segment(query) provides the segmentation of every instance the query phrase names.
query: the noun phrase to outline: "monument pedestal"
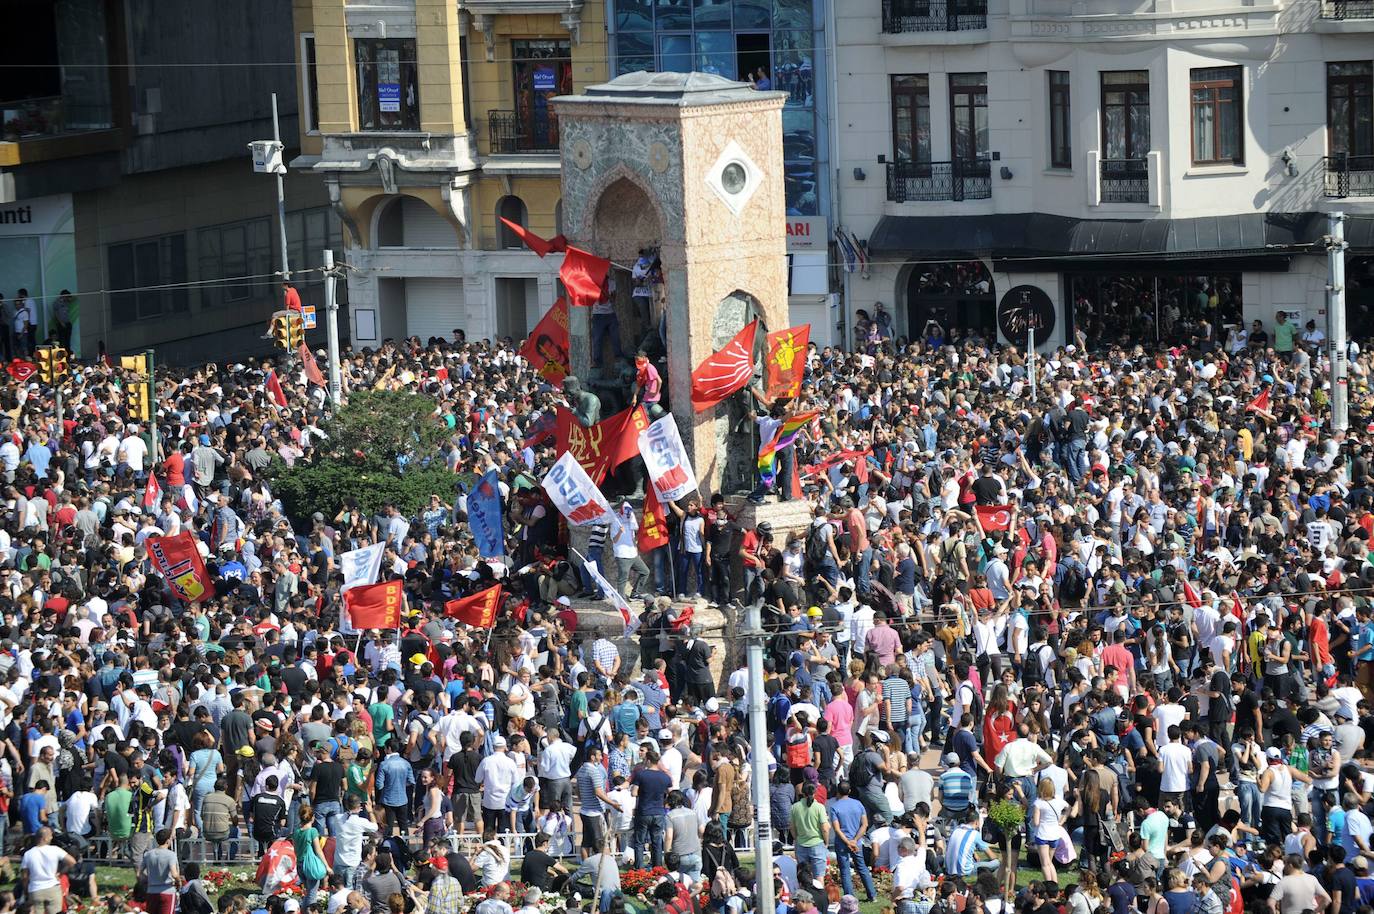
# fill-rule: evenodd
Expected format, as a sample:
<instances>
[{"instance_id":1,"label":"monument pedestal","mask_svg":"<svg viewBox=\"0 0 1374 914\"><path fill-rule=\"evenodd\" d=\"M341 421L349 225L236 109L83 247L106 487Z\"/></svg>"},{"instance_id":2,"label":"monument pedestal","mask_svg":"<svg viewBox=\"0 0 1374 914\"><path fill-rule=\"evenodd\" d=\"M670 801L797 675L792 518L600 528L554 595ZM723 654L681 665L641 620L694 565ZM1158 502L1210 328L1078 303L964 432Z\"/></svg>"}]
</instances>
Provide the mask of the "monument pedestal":
<instances>
[{"instance_id":1,"label":"monument pedestal","mask_svg":"<svg viewBox=\"0 0 1374 914\"><path fill-rule=\"evenodd\" d=\"M754 529L759 523L766 522L771 524L776 547L781 549L789 533L794 531L803 533L810 527L813 517L810 503L802 498L789 501L777 501L774 496L769 496L763 504L756 505L743 496L728 496L726 502L728 512L742 529Z\"/></svg>"},{"instance_id":2,"label":"monument pedestal","mask_svg":"<svg viewBox=\"0 0 1374 914\"><path fill-rule=\"evenodd\" d=\"M711 661L711 670L718 687L722 688L729 674L742 663L742 647L738 658L731 656L734 629L738 622L731 607L711 608L705 600L674 601L674 606L680 609L687 606L692 607L693 617L692 625L704 640L715 648ZM620 613L606 601L573 599L572 607L578 616L578 633L588 640L603 636L617 644L621 654L623 670L631 671L633 679L637 679L642 671L640 665L639 634L629 638L624 637L624 624ZM644 604L638 600L630 600L631 611L637 617L643 612Z\"/></svg>"}]
</instances>

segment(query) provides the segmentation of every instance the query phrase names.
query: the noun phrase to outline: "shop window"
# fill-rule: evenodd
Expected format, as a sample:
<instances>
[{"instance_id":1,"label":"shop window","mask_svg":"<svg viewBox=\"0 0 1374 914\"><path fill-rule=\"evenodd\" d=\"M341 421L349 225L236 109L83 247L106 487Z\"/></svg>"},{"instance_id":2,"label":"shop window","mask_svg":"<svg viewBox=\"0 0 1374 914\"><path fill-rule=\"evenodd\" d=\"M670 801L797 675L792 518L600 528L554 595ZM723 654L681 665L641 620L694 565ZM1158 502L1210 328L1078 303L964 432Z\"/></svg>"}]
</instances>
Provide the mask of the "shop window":
<instances>
[{"instance_id":1,"label":"shop window","mask_svg":"<svg viewBox=\"0 0 1374 914\"><path fill-rule=\"evenodd\" d=\"M414 39L355 39L355 53L360 129L366 131L414 131L420 128L416 47Z\"/></svg>"},{"instance_id":2,"label":"shop window","mask_svg":"<svg viewBox=\"0 0 1374 914\"><path fill-rule=\"evenodd\" d=\"M1238 67L1195 69L1191 70L1191 109L1192 159L1194 164L1244 163L1242 125L1242 69Z\"/></svg>"},{"instance_id":3,"label":"shop window","mask_svg":"<svg viewBox=\"0 0 1374 914\"><path fill-rule=\"evenodd\" d=\"M111 320L114 325L122 325L188 311L186 238L184 234L179 233L160 237L109 245L107 249L108 286L112 291L109 295Z\"/></svg>"}]
</instances>

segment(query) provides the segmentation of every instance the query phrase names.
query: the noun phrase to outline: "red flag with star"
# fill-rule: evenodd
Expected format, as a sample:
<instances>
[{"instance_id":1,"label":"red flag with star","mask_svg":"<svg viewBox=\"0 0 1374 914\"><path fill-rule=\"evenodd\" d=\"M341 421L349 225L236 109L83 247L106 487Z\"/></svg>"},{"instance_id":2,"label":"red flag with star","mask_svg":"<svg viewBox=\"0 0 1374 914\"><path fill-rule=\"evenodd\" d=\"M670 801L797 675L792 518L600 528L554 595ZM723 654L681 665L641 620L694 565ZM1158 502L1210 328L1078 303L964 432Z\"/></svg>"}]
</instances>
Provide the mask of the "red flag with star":
<instances>
[{"instance_id":1,"label":"red flag with star","mask_svg":"<svg viewBox=\"0 0 1374 914\"><path fill-rule=\"evenodd\" d=\"M977 506L975 510L983 530L987 532L1006 531L1010 529L1013 514L1012 505L989 505L987 506Z\"/></svg>"}]
</instances>

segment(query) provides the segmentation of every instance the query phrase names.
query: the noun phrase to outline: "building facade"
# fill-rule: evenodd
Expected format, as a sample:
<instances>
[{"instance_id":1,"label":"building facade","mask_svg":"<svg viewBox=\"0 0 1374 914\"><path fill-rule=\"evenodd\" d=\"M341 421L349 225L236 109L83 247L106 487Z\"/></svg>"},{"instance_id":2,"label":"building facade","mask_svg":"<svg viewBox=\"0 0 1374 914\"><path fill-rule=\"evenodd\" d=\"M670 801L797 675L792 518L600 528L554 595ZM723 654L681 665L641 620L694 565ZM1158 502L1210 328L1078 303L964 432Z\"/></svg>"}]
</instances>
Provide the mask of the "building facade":
<instances>
[{"instance_id":1,"label":"building facade","mask_svg":"<svg viewBox=\"0 0 1374 914\"><path fill-rule=\"evenodd\" d=\"M280 301L275 183L253 172L247 143L272 136L271 93L278 93L283 142L295 146L296 114L288 3L256 4L252 10L200 0L168 5L146 0L19 0L0 9L0 44L9 63L0 102L0 290L10 299L23 287L37 305L40 340L56 322L53 311L63 290L75 293L73 347L85 357L155 347L164 361L204 360L208 354L236 358L267 350L260 338L268 316ZM294 269L318 267L325 245L339 242L338 224L320 182L292 177L286 188L289 262ZM323 285L316 273L298 277L305 301L318 300Z\"/></svg>"},{"instance_id":2,"label":"building facade","mask_svg":"<svg viewBox=\"0 0 1374 914\"><path fill-rule=\"evenodd\" d=\"M849 313L886 311L898 335L921 336L930 323L1021 337L1029 319L1047 344L1071 342L1078 331L1093 341L1185 339L1210 325L1218 336L1242 320L1272 323L1280 310L1325 327L1327 213L1346 212L1351 333L1373 332L1374 252L1374 3L1345 0L855 0L836 6L838 196L842 222L868 245L868 266L848 280Z\"/></svg>"}]
</instances>

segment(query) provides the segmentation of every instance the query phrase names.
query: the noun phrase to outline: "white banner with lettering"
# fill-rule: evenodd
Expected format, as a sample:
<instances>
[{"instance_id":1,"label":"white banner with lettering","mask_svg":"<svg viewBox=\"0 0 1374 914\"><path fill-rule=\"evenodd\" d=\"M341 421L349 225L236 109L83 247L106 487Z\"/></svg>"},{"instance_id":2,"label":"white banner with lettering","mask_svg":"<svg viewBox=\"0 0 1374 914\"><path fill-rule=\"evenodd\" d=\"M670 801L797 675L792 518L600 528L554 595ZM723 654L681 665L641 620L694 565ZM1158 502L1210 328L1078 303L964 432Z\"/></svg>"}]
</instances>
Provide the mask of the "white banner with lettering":
<instances>
[{"instance_id":1,"label":"white banner with lettering","mask_svg":"<svg viewBox=\"0 0 1374 914\"><path fill-rule=\"evenodd\" d=\"M649 477L660 500L665 503L683 498L698 488L698 484L674 417L667 415L653 423L638 435L638 441L640 453L645 463Z\"/></svg>"},{"instance_id":2,"label":"white banner with lettering","mask_svg":"<svg viewBox=\"0 0 1374 914\"><path fill-rule=\"evenodd\" d=\"M542 486L556 506L572 526L588 526L605 522L618 530L619 525L604 496L571 452L565 452L545 476Z\"/></svg>"},{"instance_id":3,"label":"white banner with lettering","mask_svg":"<svg viewBox=\"0 0 1374 914\"><path fill-rule=\"evenodd\" d=\"M340 593L357 586L373 584L377 581L386 543L381 542L340 554L340 566L344 581ZM340 633L347 635L355 634L357 630L352 626L346 604L340 601Z\"/></svg>"}]
</instances>

